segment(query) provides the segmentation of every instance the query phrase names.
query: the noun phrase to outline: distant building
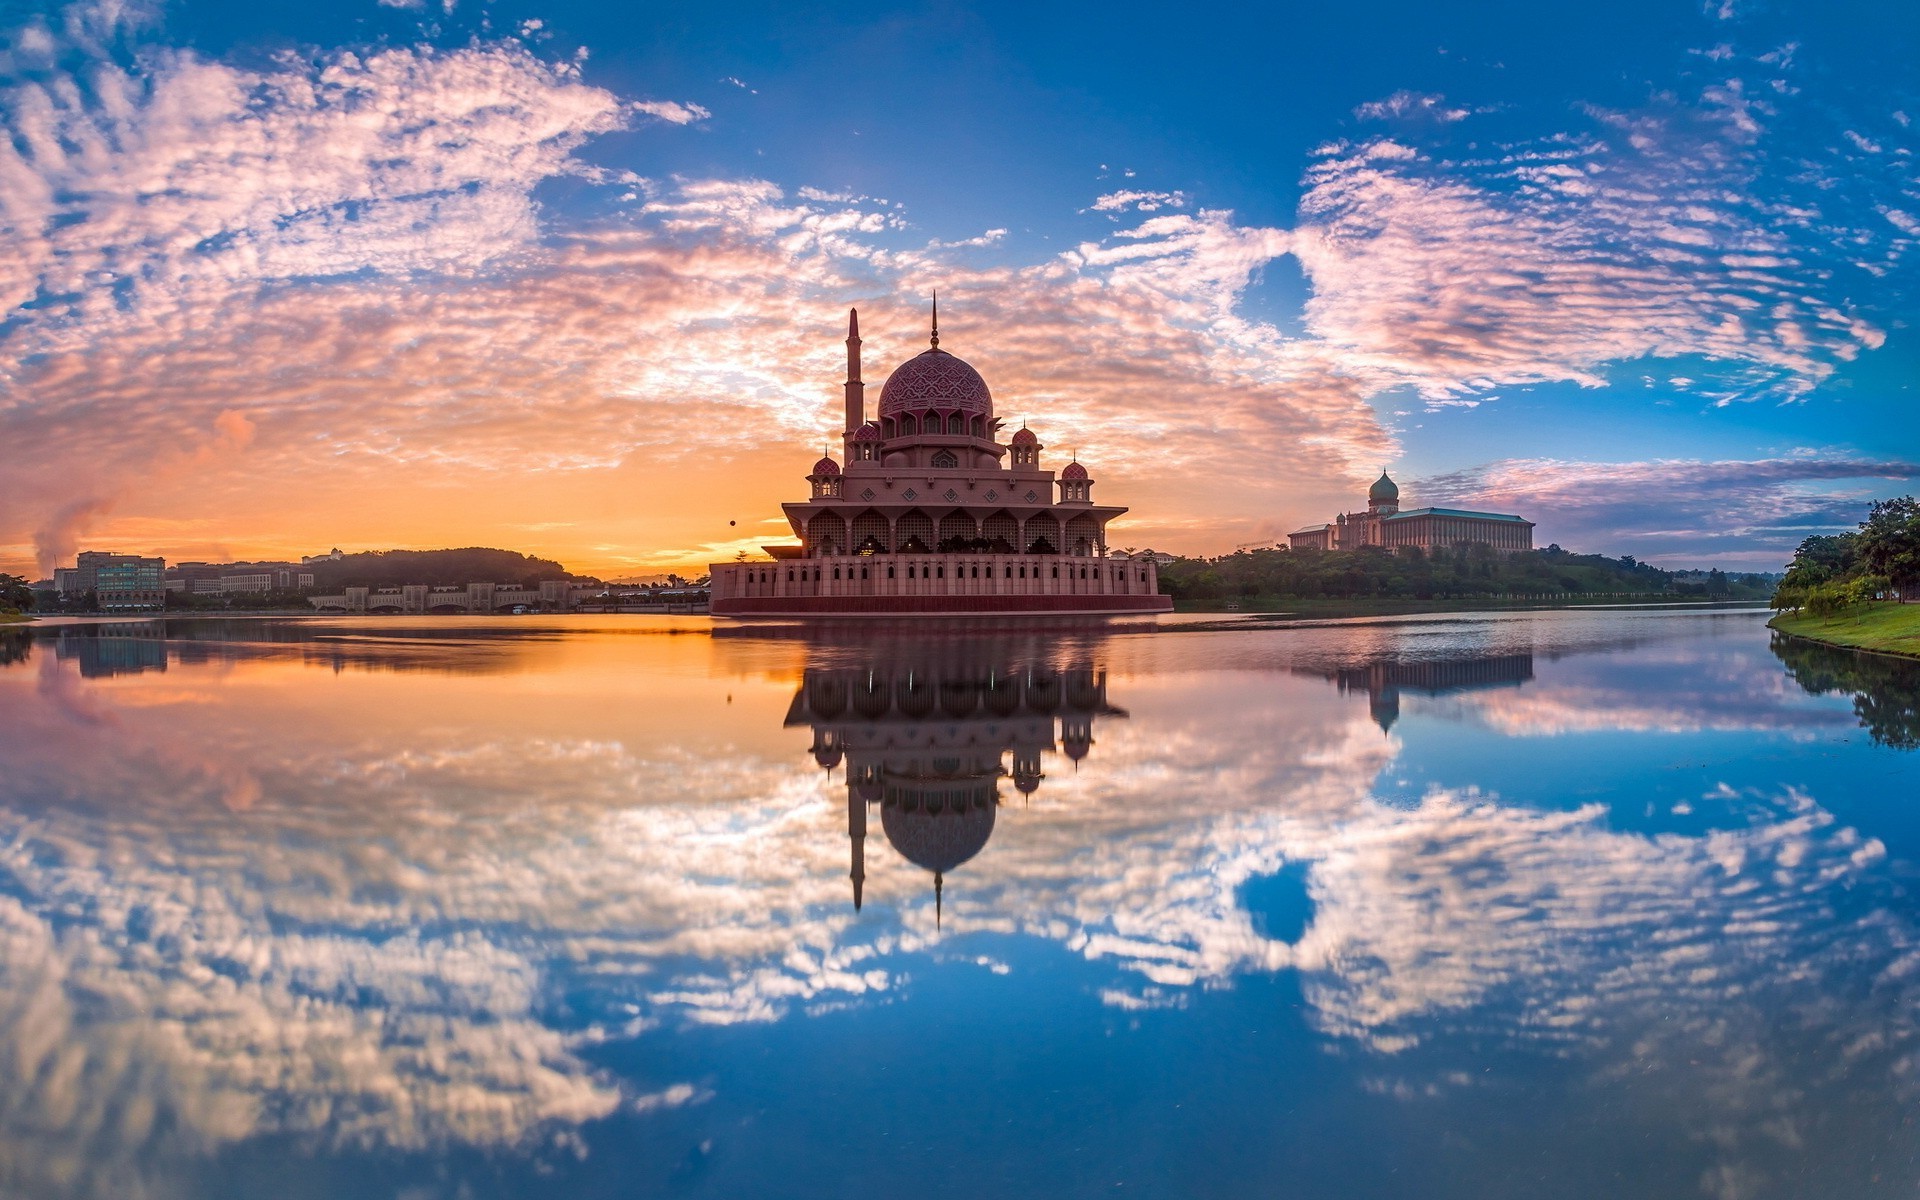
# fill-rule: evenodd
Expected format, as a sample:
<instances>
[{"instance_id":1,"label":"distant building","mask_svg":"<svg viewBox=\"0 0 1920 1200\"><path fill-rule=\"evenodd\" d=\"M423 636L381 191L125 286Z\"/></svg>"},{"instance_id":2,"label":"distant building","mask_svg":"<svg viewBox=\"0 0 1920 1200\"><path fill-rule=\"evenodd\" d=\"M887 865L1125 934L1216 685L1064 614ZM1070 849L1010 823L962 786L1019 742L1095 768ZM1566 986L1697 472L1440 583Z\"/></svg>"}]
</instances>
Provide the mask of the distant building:
<instances>
[{"instance_id":1,"label":"distant building","mask_svg":"<svg viewBox=\"0 0 1920 1200\"><path fill-rule=\"evenodd\" d=\"M335 547L328 553L320 555L302 556L302 564L308 565L323 562L335 562L343 560L345 556L339 548Z\"/></svg>"},{"instance_id":2,"label":"distant building","mask_svg":"<svg viewBox=\"0 0 1920 1200\"><path fill-rule=\"evenodd\" d=\"M1533 523L1515 515L1442 508L1399 509L1399 489L1385 472L1369 489L1367 510L1338 515L1333 523L1311 526L1291 533L1288 540L1292 549L1349 550L1372 545L1395 551L1410 547L1430 552L1463 544L1491 546L1497 553L1508 554L1532 550Z\"/></svg>"},{"instance_id":3,"label":"distant building","mask_svg":"<svg viewBox=\"0 0 1920 1200\"><path fill-rule=\"evenodd\" d=\"M165 572L165 586L167 591L191 595L198 594L218 593L220 576L229 568L225 565L194 561L175 564Z\"/></svg>"},{"instance_id":4,"label":"distant building","mask_svg":"<svg viewBox=\"0 0 1920 1200\"><path fill-rule=\"evenodd\" d=\"M78 598L93 592L102 611L133 611L163 608L165 599L165 563L163 558L91 551L78 553L75 567L55 569L55 590L63 598Z\"/></svg>"}]
</instances>

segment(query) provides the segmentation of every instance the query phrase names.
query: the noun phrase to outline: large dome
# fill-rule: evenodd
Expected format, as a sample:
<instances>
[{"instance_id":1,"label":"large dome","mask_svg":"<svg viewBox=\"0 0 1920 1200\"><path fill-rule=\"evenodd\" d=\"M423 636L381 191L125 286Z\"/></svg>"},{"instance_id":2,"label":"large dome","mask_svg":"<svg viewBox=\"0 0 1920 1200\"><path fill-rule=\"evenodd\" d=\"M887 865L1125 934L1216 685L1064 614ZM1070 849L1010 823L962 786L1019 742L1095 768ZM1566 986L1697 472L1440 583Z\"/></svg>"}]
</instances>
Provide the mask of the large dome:
<instances>
[{"instance_id":1,"label":"large dome","mask_svg":"<svg viewBox=\"0 0 1920 1200\"><path fill-rule=\"evenodd\" d=\"M1399 489L1383 470L1382 476L1369 488L1368 499L1373 502L1390 501L1397 501L1399 494Z\"/></svg>"},{"instance_id":2,"label":"large dome","mask_svg":"<svg viewBox=\"0 0 1920 1200\"><path fill-rule=\"evenodd\" d=\"M924 798L912 809L897 803L886 803L882 810L882 827L889 842L901 855L922 868L937 873L949 872L974 857L987 843L993 830L995 810L990 799L977 798L968 803L953 799L943 805L936 799L930 805Z\"/></svg>"},{"instance_id":3,"label":"large dome","mask_svg":"<svg viewBox=\"0 0 1920 1200\"><path fill-rule=\"evenodd\" d=\"M930 409L992 416L992 400L990 390L981 375L964 360L939 349L929 349L909 360L894 371L885 384L880 399L880 415L884 417Z\"/></svg>"}]
</instances>

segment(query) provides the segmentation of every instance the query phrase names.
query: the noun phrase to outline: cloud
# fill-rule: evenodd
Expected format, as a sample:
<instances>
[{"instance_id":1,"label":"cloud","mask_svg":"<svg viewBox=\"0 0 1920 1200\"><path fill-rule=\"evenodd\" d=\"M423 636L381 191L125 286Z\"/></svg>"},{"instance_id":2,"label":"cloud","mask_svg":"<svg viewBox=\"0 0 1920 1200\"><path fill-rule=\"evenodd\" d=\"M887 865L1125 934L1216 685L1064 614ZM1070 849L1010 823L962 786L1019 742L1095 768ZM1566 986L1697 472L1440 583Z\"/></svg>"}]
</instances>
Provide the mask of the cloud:
<instances>
[{"instance_id":1,"label":"cloud","mask_svg":"<svg viewBox=\"0 0 1920 1200\"><path fill-rule=\"evenodd\" d=\"M1383 100L1362 103L1352 111L1359 120L1398 121L1421 120L1445 124L1462 120L1471 114L1471 110L1461 107L1448 107L1442 95L1399 90Z\"/></svg>"},{"instance_id":2,"label":"cloud","mask_svg":"<svg viewBox=\"0 0 1920 1200\"><path fill-rule=\"evenodd\" d=\"M919 296L940 287L960 351L988 374L1004 413L1101 466L1103 492L1131 503L1129 536L1189 551L1252 535L1279 511L1324 512L1399 449L1369 402L1411 388L1431 411L1487 403L1501 387L1563 381L1602 388L1614 363L1685 354L1705 399L1803 398L1884 335L1835 282L1834 245L1878 269L1913 241L1892 198L1859 211L1758 186L1772 109L1735 80L1634 113L1587 109L1586 129L1452 156L1402 136L1330 145L1311 166L1296 228L1255 226L1175 191L1116 190L1093 200L1113 228L1054 256L1022 259L999 228L955 241L918 235L898 204L849 192L744 177L656 179L590 162L596 136L641 123L657 138L708 115L691 101L627 101L510 40L459 47L317 52L245 68L166 48L11 79L0 158L0 381L24 401L0 412L0 437L38 448L0 532L0 561L19 561L59 507L106 495L137 466L149 482L100 528L174 547L220 541L263 556L322 545L483 538L503 520L581 531L531 548L588 569L689 565L715 537L712 490L687 484L702 464L735 463L727 518L786 499L780 454L834 435L838 309L862 306L872 381L915 349ZM1262 319L1246 303L1269 265L1295 255L1311 291L1297 334ZM632 486L658 487L640 517L579 522L581 504ZM1163 470L1165 461L1208 461L1238 484L1198 490ZM247 469L288 481L281 497L240 506ZM1379 110L1448 114L1436 97L1401 93ZM556 179L576 184L564 214L536 199ZM407 504L373 504L404 477ZM257 531L231 530L236 510L256 515Z\"/></svg>"},{"instance_id":3,"label":"cloud","mask_svg":"<svg viewBox=\"0 0 1920 1200\"><path fill-rule=\"evenodd\" d=\"M1733 366L1731 396L1802 398L1863 350L1881 345L1883 334L1829 297L1819 259L1829 254L1827 236L1812 214L1754 196L1745 145L1757 128L1750 106L1731 87L1696 111L1597 115L1593 131L1465 160L1441 158L1387 137L1330 147L1312 169L1294 244L1314 290L1306 311L1307 327L1379 386L1408 385L1433 400L1505 385L1562 382L1602 388L1605 365L1652 357L1699 356Z\"/></svg>"},{"instance_id":4,"label":"cloud","mask_svg":"<svg viewBox=\"0 0 1920 1200\"><path fill-rule=\"evenodd\" d=\"M1184 193L1178 192L1124 190L1100 195L1091 206L1093 211L1107 212L1130 211L1151 212L1166 208L1184 208L1188 201Z\"/></svg>"},{"instance_id":5,"label":"cloud","mask_svg":"<svg viewBox=\"0 0 1920 1200\"><path fill-rule=\"evenodd\" d=\"M1711 561L1744 562L1754 569L1778 569L1805 536L1849 530L1862 519L1871 497L1886 482L1920 479L1920 461L1866 459L1824 450L1761 460L1594 462L1548 459L1508 460L1419 480L1409 490L1421 504L1472 505L1499 511L1520 511L1537 522L1536 544L1559 541L1573 548L1631 552L1648 561L1682 564Z\"/></svg>"},{"instance_id":6,"label":"cloud","mask_svg":"<svg viewBox=\"0 0 1920 1200\"><path fill-rule=\"evenodd\" d=\"M645 101L634 103L631 107L635 111L671 124L686 125L708 119L712 112L697 104L668 101Z\"/></svg>"}]
</instances>

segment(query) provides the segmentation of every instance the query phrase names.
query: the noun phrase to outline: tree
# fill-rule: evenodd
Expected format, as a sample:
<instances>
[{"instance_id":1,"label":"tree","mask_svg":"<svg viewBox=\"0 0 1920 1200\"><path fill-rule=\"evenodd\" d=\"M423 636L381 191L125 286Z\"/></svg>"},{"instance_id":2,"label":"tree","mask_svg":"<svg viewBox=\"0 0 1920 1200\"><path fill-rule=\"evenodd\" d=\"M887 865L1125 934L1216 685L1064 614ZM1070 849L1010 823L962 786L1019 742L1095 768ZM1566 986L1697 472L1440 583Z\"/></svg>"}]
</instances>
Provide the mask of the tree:
<instances>
[{"instance_id":1,"label":"tree","mask_svg":"<svg viewBox=\"0 0 1920 1200\"><path fill-rule=\"evenodd\" d=\"M1858 538L1861 564L1869 571L1884 577L1903 601L1913 592L1920 589L1920 502L1909 496L1875 502L1861 528Z\"/></svg>"},{"instance_id":2,"label":"tree","mask_svg":"<svg viewBox=\"0 0 1920 1200\"><path fill-rule=\"evenodd\" d=\"M24 578L8 574L0 574L0 609L24 611L33 607L35 598L34 591Z\"/></svg>"}]
</instances>

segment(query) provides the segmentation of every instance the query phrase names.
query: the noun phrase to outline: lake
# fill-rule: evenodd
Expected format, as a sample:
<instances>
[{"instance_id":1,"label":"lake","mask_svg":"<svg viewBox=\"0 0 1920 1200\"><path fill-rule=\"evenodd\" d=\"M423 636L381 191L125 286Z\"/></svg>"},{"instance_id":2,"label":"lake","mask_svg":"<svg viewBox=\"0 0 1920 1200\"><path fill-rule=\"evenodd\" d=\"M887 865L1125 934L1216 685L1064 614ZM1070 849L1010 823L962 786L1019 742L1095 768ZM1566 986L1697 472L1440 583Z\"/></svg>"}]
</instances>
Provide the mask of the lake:
<instances>
[{"instance_id":1,"label":"lake","mask_svg":"<svg viewBox=\"0 0 1920 1200\"><path fill-rule=\"evenodd\" d=\"M185 620L41 625L0 642L0 1193L33 1197L1105 1197L1912 1196L1920 1185L1920 664L1778 643L1751 609L1468 614L1305 624L1189 618L936 632L935 625L731 625L698 617Z\"/></svg>"}]
</instances>

